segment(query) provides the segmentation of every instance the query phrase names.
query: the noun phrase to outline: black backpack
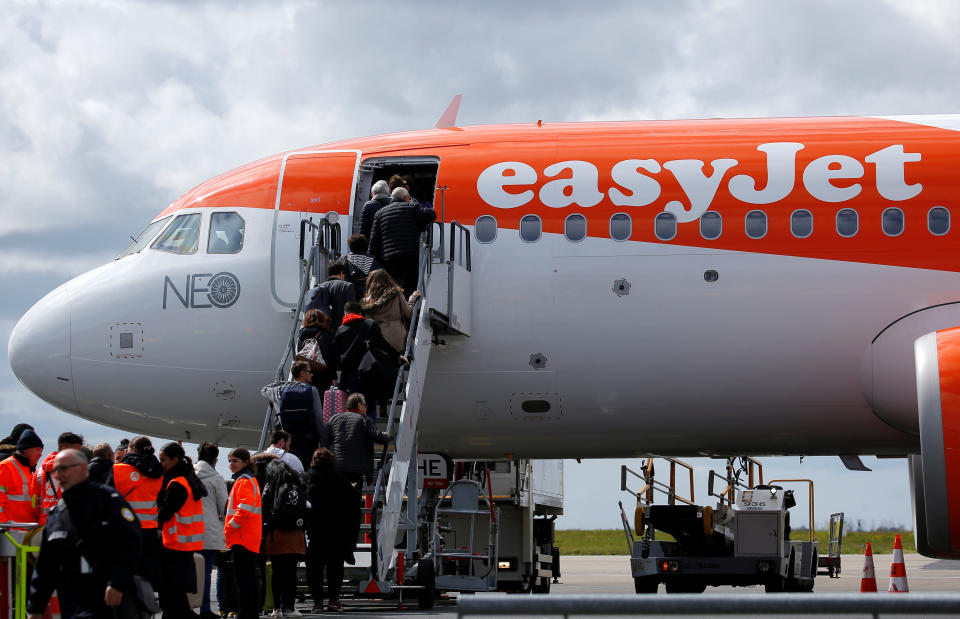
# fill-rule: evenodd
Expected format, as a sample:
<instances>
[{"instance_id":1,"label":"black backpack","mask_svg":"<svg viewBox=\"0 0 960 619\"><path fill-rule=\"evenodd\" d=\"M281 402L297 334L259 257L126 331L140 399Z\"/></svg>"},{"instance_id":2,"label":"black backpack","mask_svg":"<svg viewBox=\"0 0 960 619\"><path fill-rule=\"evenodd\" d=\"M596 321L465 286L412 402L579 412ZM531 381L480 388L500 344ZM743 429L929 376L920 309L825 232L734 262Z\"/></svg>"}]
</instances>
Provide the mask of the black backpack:
<instances>
[{"instance_id":1,"label":"black backpack","mask_svg":"<svg viewBox=\"0 0 960 619\"><path fill-rule=\"evenodd\" d=\"M303 383L291 382L282 389L280 401L280 409L276 414L276 424L278 428L286 431L294 436L303 436L312 437L315 433L315 423L314 419L317 412L313 410L313 386L309 383Z\"/></svg>"},{"instance_id":2,"label":"black backpack","mask_svg":"<svg viewBox=\"0 0 960 619\"><path fill-rule=\"evenodd\" d=\"M281 484L276 492L272 493L272 502L270 516L270 528L284 530L293 530L305 527L308 513L306 491L302 484L292 478Z\"/></svg>"},{"instance_id":3,"label":"black backpack","mask_svg":"<svg viewBox=\"0 0 960 619\"><path fill-rule=\"evenodd\" d=\"M359 267L351 261L345 260L345 266L347 271L345 275L345 280L353 283L357 290L357 296L362 298L365 290L366 277L367 277Z\"/></svg>"}]
</instances>

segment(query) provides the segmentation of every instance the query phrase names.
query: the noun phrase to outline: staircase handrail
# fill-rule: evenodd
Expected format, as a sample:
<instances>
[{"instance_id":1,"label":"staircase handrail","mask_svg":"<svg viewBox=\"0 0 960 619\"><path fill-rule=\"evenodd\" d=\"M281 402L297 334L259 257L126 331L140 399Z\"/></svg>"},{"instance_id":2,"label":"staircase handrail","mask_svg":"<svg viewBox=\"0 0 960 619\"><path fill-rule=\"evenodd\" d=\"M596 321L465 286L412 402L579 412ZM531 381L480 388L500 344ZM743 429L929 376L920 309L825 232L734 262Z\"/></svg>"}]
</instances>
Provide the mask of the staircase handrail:
<instances>
[{"instance_id":1,"label":"staircase handrail","mask_svg":"<svg viewBox=\"0 0 960 619\"><path fill-rule=\"evenodd\" d=\"M426 281L429 274L426 266L432 261L432 249L431 245L432 235L428 233L425 241L420 242L417 290L421 292L421 296L417 300L412 311L411 319L404 350L404 356L411 364L413 361L412 356L418 328L420 314L423 310L426 297ZM397 408L397 401L404 384L404 374L408 372L410 368L403 368L398 374L395 384L387 421L386 433L392 435L395 422ZM384 445L381 455L378 475L374 490L374 504L379 500L383 482L383 473L387 455L388 446Z\"/></svg>"},{"instance_id":2,"label":"staircase handrail","mask_svg":"<svg viewBox=\"0 0 960 619\"><path fill-rule=\"evenodd\" d=\"M332 224L325 220L318 224L314 223L311 219L302 219L300 227L300 259L302 267L301 274L301 286L297 306L293 313L294 318L290 336L286 345L276 372L276 381L283 380L287 362L294 352L297 334L300 324L300 319L307 292L310 288L310 275L318 252L317 247L330 251L326 246L328 241L331 246L340 246L338 241L339 224ZM263 451L266 447L272 419L273 404L269 402L266 413L259 443L259 451ZM311 243L309 257L303 265L306 233L307 227L320 232L315 242ZM338 250L334 247L333 252Z\"/></svg>"}]
</instances>

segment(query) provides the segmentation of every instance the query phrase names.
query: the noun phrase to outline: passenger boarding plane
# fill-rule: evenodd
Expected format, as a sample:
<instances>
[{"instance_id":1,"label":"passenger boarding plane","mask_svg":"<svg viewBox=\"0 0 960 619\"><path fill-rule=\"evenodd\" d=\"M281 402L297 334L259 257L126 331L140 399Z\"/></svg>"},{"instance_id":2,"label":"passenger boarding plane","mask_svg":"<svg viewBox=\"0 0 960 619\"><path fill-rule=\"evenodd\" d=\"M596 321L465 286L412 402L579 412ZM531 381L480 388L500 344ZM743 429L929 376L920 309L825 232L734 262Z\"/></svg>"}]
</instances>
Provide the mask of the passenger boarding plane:
<instances>
[{"instance_id":1,"label":"passenger boarding plane","mask_svg":"<svg viewBox=\"0 0 960 619\"><path fill-rule=\"evenodd\" d=\"M397 173L413 175L448 226L453 220L469 228L472 269L469 337L446 337L430 352L420 423L420 448L462 458L543 457L626 457L640 454L703 455L843 454L909 455L919 548L924 554L960 558L960 247L951 217L960 213L960 116L922 116L456 126L343 141L267 157L202 183L165 208L116 260L75 278L44 297L19 321L9 340L9 361L18 378L39 397L70 413L117 428L177 439L256 445L266 410L258 389L271 380L290 330L300 291L300 220L338 214L344 248L373 182Z\"/></svg>"}]
</instances>

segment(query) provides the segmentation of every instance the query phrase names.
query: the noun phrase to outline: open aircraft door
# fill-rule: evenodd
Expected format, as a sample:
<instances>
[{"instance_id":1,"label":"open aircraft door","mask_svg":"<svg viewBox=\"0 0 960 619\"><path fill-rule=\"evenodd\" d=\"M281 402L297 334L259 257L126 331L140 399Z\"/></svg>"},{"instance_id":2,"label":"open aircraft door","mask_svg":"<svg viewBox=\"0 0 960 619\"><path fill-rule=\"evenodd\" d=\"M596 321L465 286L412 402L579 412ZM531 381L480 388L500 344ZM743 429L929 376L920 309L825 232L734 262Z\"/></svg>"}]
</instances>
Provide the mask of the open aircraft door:
<instances>
[{"instance_id":1,"label":"open aircraft door","mask_svg":"<svg viewBox=\"0 0 960 619\"><path fill-rule=\"evenodd\" d=\"M350 213L360 156L360 151L345 150L341 151L321 151L292 153L284 157L277 189L271 245L271 290L274 301L286 309L296 307L300 290L302 272L299 253L300 249L301 219L312 217L316 221L332 211L338 213L341 224L350 222ZM348 224L341 232L340 246L344 248L351 229Z\"/></svg>"}]
</instances>

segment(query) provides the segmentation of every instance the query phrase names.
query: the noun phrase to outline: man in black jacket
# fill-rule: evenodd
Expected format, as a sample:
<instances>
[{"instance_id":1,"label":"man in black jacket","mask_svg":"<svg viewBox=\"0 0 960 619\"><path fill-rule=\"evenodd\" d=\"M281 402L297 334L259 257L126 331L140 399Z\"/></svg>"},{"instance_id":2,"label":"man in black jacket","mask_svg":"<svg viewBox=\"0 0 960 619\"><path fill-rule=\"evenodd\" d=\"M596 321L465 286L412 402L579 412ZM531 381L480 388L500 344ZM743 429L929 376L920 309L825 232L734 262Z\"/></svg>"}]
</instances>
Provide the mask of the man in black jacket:
<instances>
[{"instance_id":1,"label":"man in black jacket","mask_svg":"<svg viewBox=\"0 0 960 619\"><path fill-rule=\"evenodd\" d=\"M391 202L390 190L388 184L385 180L379 180L372 185L371 192L371 199L363 205L360 217L360 233L369 239L374 218L377 212Z\"/></svg>"},{"instance_id":2,"label":"man in black jacket","mask_svg":"<svg viewBox=\"0 0 960 619\"><path fill-rule=\"evenodd\" d=\"M330 317L334 328L338 327L342 321L345 303L357 300L356 290L353 284L345 279L347 272L347 266L342 261L334 261L328 267L328 279L310 290L305 298L304 314L312 309L319 309Z\"/></svg>"},{"instance_id":3,"label":"man in black jacket","mask_svg":"<svg viewBox=\"0 0 960 619\"><path fill-rule=\"evenodd\" d=\"M135 601L134 577L141 546L140 525L133 511L116 490L88 481L88 459L79 450L67 449L59 452L54 461L53 470L63 492L63 499L50 513L43 531L40 552L32 577L27 605L27 611L31 619L39 619L46 608L52 593L56 589L63 617L112 617L110 607L117 607L127 598L128 603Z\"/></svg>"},{"instance_id":4,"label":"man in black jacket","mask_svg":"<svg viewBox=\"0 0 960 619\"><path fill-rule=\"evenodd\" d=\"M392 438L388 433L378 431L374 421L366 414L367 408L364 396L358 392L349 396L346 403L347 411L333 417L328 425L327 446L334 454L336 461L336 468L347 481L353 484L362 484L364 476L371 481L373 472L374 443L387 444Z\"/></svg>"},{"instance_id":5,"label":"man in black jacket","mask_svg":"<svg viewBox=\"0 0 960 619\"><path fill-rule=\"evenodd\" d=\"M423 207L412 201L409 193L405 187L398 187L391 193L393 202L377 212L372 225L369 246L369 251L377 260L404 289L405 296L409 297L416 288L418 277L419 243L420 235L436 218L436 212L432 209Z\"/></svg>"}]
</instances>

